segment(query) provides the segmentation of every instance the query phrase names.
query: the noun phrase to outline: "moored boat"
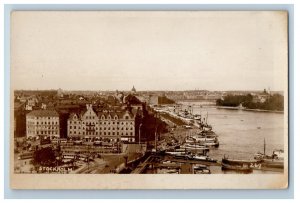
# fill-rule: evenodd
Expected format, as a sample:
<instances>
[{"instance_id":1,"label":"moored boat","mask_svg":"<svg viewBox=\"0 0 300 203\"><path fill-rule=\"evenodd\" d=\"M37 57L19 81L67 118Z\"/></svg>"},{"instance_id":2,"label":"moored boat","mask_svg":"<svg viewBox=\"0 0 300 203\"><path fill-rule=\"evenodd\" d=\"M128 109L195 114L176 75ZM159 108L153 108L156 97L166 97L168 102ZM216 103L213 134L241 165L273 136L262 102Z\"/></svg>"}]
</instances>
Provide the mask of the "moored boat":
<instances>
[{"instance_id":1,"label":"moored boat","mask_svg":"<svg viewBox=\"0 0 300 203\"><path fill-rule=\"evenodd\" d=\"M211 173L209 168L205 165L201 165L197 164L193 166L194 175L195 174L209 174Z\"/></svg>"},{"instance_id":2,"label":"moored boat","mask_svg":"<svg viewBox=\"0 0 300 203\"><path fill-rule=\"evenodd\" d=\"M206 161L209 162L217 162L217 160L213 159L206 155L202 155L196 154L198 155L194 155L192 158L192 160Z\"/></svg>"},{"instance_id":3,"label":"moored boat","mask_svg":"<svg viewBox=\"0 0 300 203\"><path fill-rule=\"evenodd\" d=\"M269 168L278 168L283 169L284 167L284 150L274 150L272 154L273 155L267 155L266 152L266 143L264 138L264 153L261 153L259 152L254 155L254 159L259 161L261 163L262 167Z\"/></svg>"},{"instance_id":4,"label":"moored boat","mask_svg":"<svg viewBox=\"0 0 300 203\"><path fill-rule=\"evenodd\" d=\"M252 172L254 167L255 168L260 167L257 160L247 160L229 159L229 158L224 156L221 163L222 167L222 170L233 170L247 172Z\"/></svg>"},{"instance_id":5,"label":"moored boat","mask_svg":"<svg viewBox=\"0 0 300 203\"><path fill-rule=\"evenodd\" d=\"M208 148L206 146L197 144L186 143L180 147L183 149L187 149L198 150L204 150Z\"/></svg>"}]
</instances>

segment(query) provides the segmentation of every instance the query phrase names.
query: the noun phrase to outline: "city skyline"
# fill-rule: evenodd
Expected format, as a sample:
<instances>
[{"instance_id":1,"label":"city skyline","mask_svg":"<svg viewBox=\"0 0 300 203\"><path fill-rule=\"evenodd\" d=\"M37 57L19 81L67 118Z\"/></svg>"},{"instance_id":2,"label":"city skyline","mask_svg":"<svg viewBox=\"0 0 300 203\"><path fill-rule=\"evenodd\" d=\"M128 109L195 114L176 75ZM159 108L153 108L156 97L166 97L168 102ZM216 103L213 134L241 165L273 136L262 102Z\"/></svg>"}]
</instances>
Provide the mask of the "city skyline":
<instances>
[{"instance_id":1,"label":"city skyline","mask_svg":"<svg viewBox=\"0 0 300 203\"><path fill-rule=\"evenodd\" d=\"M264 89L250 90L243 90L239 89L233 90L218 90L198 89L190 89L178 90L174 90L160 89L162 90L156 89L158 90L145 89L143 90L137 89L136 92L176 92L195 91L199 91L218 92L263 92L264 90L269 91L268 88L262 88ZM80 91L95 92L113 92L117 91L122 92L130 92L132 87L128 86L130 87L127 89L110 89L106 90L102 89L95 89L91 90L87 89L65 89L60 87L57 89L52 89L54 88L48 89L41 89L37 88L35 89L15 89L15 91L56 91L59 89L63 90L61 91L72 92ZM284 92L284 90L274 90L270 89L270 92Z\"/></svg>"},{"instance_id":2,"label":"city skyline","mask_svg":"<svg viewBox=\"0 0 300 203\"><path fill-rule=\"evenodd\" d=\"M212 91L261 90L270 88L275 91L285 91L287 82L287 38L285 12L221 12L217 15L212 12L79 12L20 12L12 14L12 26L11 59L12 79L15 89L56 89L61 88L65 90L106 90L110 91L119 90L130 90L134 84L138 91L179 91L201 89Z\"/></svg>"}]
</instances>

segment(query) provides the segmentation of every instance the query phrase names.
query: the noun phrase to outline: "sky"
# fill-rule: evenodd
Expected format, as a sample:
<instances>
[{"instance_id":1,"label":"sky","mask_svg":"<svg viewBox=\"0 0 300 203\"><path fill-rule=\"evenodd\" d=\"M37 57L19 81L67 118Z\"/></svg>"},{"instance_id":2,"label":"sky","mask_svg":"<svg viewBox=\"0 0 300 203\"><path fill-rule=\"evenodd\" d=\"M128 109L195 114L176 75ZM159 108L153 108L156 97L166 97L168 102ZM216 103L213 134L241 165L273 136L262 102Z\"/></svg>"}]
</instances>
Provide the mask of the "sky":
<instances>
[{"instance_id":1,"label":"sky","mask_svg":"<svg viewBox=\"0 0 300 203\"><path fill-rule=\"evenodd\" d=\"M13 89L56 89L61 88L65 90L130 90L134 84L136 90L192 90L196 89L217 90L258 90L269 89L279 91L285 90L287 82L287 23L286 12L213 12L181 11L153 12L131 11L117 12L107 11L91 12L67 11L63 12L47 11L14 11L11 16L11 81Z\"/></svg>"}]
</instances>

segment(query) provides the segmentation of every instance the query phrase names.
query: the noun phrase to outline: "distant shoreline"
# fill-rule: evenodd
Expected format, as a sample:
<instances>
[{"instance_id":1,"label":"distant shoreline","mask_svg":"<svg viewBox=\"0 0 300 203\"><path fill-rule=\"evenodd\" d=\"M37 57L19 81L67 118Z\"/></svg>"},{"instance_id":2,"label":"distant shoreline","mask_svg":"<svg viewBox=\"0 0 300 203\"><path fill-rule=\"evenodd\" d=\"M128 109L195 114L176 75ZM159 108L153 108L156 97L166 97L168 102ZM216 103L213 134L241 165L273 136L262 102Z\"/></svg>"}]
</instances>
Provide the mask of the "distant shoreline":
<instances>
[{"instance_id":1,"label":"distant shoreline","mask_svg":"<svg viewBox=\"0 0 300 203\"><path fill-rule=\"evenodd\" d=\"M256 109L252 109L244 108L234 107L220 106L216 106L217 109L221 109L236 110L242 110L246 111L261 112L275 113L279 113L283 114L285 112L283 111L272 110Z\"/></svg>"}]
</instances>

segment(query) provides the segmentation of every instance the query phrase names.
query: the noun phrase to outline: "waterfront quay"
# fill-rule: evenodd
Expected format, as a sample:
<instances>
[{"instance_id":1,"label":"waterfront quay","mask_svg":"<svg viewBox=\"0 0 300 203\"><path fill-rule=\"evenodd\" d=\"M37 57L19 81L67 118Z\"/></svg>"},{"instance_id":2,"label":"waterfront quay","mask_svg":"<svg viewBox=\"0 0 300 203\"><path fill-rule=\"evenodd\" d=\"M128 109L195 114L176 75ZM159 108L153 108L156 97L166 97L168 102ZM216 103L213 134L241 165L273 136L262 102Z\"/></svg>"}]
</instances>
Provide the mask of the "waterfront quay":
<instances>
[{"instance_id":1,"label":"waterfront quay","mask_svg":"<svg viewBox=\"0 0 300 203\"><path fill-rule=\"evenodd\" d=\"M222 123L230 121L235 128L235 123L239 124L236 128L236 132L232 132L230 136L240 134L239 125L246 125L245 121L252 125L252 120L248 121L250 116L256 116L260 121L260 118L268 119L274 117L272 116L280 117L280 115L265 114L262 112L252 113L244 112L238 109L233 111L231 110L219 109L215 107L203 108L201 110L202 112L206 110L211 112L210 117L211 122L216 130L217 136L220 141L220 147L209 147L209 157L213 158L208 161L204 160L196 160L191 157L187 156L176 155L176 153L171 154L162 154L160 149L171 148L172 146L184 145L186 138L197 134L201 131L197 125L191 125L187 122L181 125L177 124L188 120L181 119L181 116L172 112L173 106L161 108L158 110L162 114L166 114L169 116L162 116L170 126L174 126L171 131L161 136L161 140L157 144L157 148L156 153L152 153L147 160L136 167L136 170L133 170L132 173L142 173L169 174L173 173L178 174L183 173L200 174L240 173L254 173L258 174L265 173L283 173L284 168L282 164L283 159L279 158L271 159L272 165L254 159L254 154L263 150L263 139L260 148L258 143L252 150L254 151L248 151L248 147L240 148L247 143L240 143L238 138L233 142L227 139L227 134L221 133L225 130L219 127L228 126ZM229 156L238 160L245 162L253 161L250 170L246 171L236 170L227 170L222 167L222 160L225 155ZM257 131L257 135L262 135L263 132L265 136L271 136L270 132L265 130L269 128L262 121L259 124L255 123L254 130ZM277 147L272 144L274 143L270 143L266 153L274 155L274 151ZM192 153L197 153L197 148L187 150ZM227 146L231 143L235 145L235 146L227 150ZM238 120L234 119L238 115L242 118ZM279 165L275 166L276 161L280 161ZM220 126L214 124L220 122ZM233 114L234 118L231 118L231 114ZM250 126L245 126L246 130ZM234 150L238 148L238 153ZM246 137L247 139L251 139L251 137ZM190 106L189 102L186 107ZM243 115L247 116L244 119ZM280 144L278 148L281 148Z\"/></svg>"}]
</instances>

